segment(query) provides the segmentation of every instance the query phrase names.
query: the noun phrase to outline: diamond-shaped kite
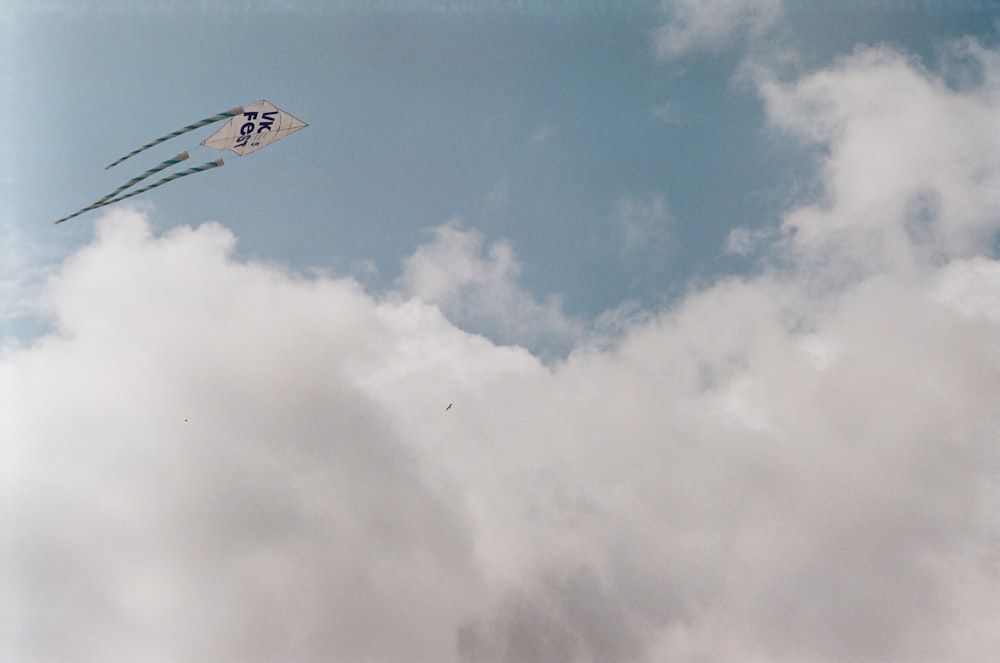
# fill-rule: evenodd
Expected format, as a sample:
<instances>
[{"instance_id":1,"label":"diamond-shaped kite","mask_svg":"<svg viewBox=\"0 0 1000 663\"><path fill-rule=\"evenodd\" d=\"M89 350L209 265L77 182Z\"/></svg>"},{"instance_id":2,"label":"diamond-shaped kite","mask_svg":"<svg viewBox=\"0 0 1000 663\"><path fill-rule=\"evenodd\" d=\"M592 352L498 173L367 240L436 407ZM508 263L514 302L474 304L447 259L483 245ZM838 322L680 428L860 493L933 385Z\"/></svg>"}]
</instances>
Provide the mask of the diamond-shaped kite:
<instances>
[{"instance_id":1,"label":"diamond-shaped kite","mask_svg":"<svg viewBox=\"0 0 1000 663\"><path fill-rule=\"evenodd\" d=\"M241 156L254 152L308 125L297 118L264 100L260 100L244 107L236 107L224 112L211 116L153 140L105 167L110 168L146 150L170 139L225 119L229 120L222 128L204 141L200 145L220 150L229 150ZM56 221L58 224L91 210L110 205L180 178L224 165L222 158L169 175L149 185L127 193L122 192L148 177L188 158L187 152L182 152L133 178L94 203Z\"/></svg>"}]
</instances>

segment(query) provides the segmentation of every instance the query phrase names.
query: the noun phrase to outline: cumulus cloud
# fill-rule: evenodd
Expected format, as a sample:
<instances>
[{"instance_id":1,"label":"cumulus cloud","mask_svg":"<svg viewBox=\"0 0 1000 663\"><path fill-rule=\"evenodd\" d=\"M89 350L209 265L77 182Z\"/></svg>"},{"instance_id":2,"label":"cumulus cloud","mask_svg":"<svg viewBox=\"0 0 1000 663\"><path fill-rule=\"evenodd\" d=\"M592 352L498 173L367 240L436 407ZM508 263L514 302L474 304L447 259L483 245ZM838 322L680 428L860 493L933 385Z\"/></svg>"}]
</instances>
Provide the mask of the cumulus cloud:
<instances>
[{"instance_id":1,"label":"cumulus cloud","mask_svg":"<svg viewBox=\"0 0 1000 663\"><path fill-rule=\"evenodd\" d=\"M503 342L516 343L537 347L544 345L554 349L567 347L580 337L582 331L579 324L564 316L557 298L541 303L519 286L518 281L522 268L509 241L498 241L487 245L485 237L479 231L463 229L458 220L433 228L433 240L419 247L406 261L399 282L402 293L441 307L448 317L467 329L484 332Z\"/></svg>"},{"instance_id":2,"label":"cumulus cloud","mask_svg":"<svg viewBox=\"0 0 1000 663\"><path fill-rule=\"evenodd\" d=\"M52 262L57 254L54 248L43 244L32 237L11 220L18 215L8 208L8 216L0 221L0 345L18 342L18 337L26 331L39 325L37 300L46 279L53 271Z\"/></svg>"},{"instance_id":3,"label":"cumulus cloud","mask_svg":"<svg viewBox=\"0 0 1000 663\"><path fill-rule=\"evenodd\" d=\"M785 219L785 228L794 231L796 247L805 254L840 258L849 269L903 269L920 265L929 260L946 260L965 257L990 249L998 226L1000 198L1000 55L969 41L951 46L975 59L982 69L982 84L964 89L951 88L942 75L930 72L906 56L885 48L864 48L824 70L788 84L763 80L759 86L773 124L825 149L822 197L814 204L801 206Z\"/></svg>"},{"instance_id":4,"label":"cumulus cloud","mask_svg":"<svg viewBox=\"0 0 1000 663\"><path fill-rule=\"evenodd\" d=\"M141 213L113 210L98 222L96 239L66 262L45 288L53 332L0 355L4 439L5 655L16 661L552 661L983 662L1000 649L1000 575L997 437L1000 432L1000 271L990 241L1000 222L994 152L970 149L995 139L996 53L979 49L984 77L958 90L898 53L868 50L796 82L760 82L770 122L824 148L823 197L794 208L785 219L782 267L694 290L669 310L634 319L612 348L578 345L564 360L546 363L523 347L466 331L474 320L486 331L523 339L526 327L551 329L560 316L519 289L513 246L448 223L408 259L396 293L375 297L352 279L304 276L233 258L233 233L212 222L155 236Z\"/></svg>"},{"instance_id":5,"label":"cumulus cloud","mask_svg":"<svg viewBox=\"0 0 1000 663\"><path fill-rule=\"evenodd\" d=\"M666 23L654 32L654 44L657 55L665 59L672 59L697 51L716 51L727 45L732 39L745 35L758 36L766 32L781 17L783 0L663 0L662 8L667 17Z\"/></svg>"},{"instance_id":6,"label":"cumulus cloud","mask_svg":"<svg viewBox=\"0 0 1000 663\"><path fill-rule=\"evenodd\" d=\"M467 566L469 542L457 508L420 477L417 463L381 410L391 402L366 395L366 384L375 390L380 376L364 368L370 352L388 339L400 356L391 369L405 375L407 354L420 363L419 335L384 334L394 324L449 327L428 307L378 308L352 281L305 281L262 265L234 263L229 257L234 236L218 225L178 229L163 237L151 237L147 222L133 213L116 212L101 221L96 242L73 257L51 285L48 298L58 332L3 358L13 473L13 573L6 573L13 634L7 641L11 660L314 660L335 651L340 659L438 660L453 649L448 605L472 588L457 579L476 577ZM428 415L455 392L452 388L419 396ZM453 331L452 352L473 339ZM433 594L435 606L414 612L417 605Z\"/></svg>"}]
</instances>

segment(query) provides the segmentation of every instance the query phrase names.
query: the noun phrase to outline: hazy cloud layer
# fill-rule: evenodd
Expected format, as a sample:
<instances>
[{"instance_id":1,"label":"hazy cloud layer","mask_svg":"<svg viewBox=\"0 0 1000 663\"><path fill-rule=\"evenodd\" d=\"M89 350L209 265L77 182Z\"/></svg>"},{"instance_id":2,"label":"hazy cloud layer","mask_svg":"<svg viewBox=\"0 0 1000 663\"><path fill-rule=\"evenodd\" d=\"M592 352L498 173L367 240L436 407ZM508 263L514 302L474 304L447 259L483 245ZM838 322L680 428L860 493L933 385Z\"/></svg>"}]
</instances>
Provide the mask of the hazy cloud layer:
<instances>
[{"instance_id":1,"label":"hazy cloud layer","mask_svg":"<svg viewBox=\"0 0 1000 663\"><path fill-rule=\"evenodd\" d=\"M659 193L642 196L633 195L623 197L619 200L615 211L616 221L620 224L623 237L624 251L636 251L642 249L654 249L664 252L669 248L670 236L676 221L663 195Z\"/></svg>"},{"instance_id":2,"label":"hazy cloud layer","mask_svg":"<svg viewBox=\"0 0 1000 663\"><path fill-rule=\"evenodd\" d=\"M653 35L656 54L665 59L674 59L697 51L716 51L734 43L734 38L746 35L757 37L765 33L781 17L783 4L782 0L662 0L661 5L666 21Z\"/></svg>"},{"instance_id":3,"label":"hazy cloud layer","mask_svg":"<svg viewBox=\"0 0 1000 663\"><path fill-rule=\"evenodd\" d=\"M115 209L98 222L95 241L68 260L45 291L54 332L0 357L4 399L6 567L3 583L7 656L15 661L600 661L991 662L1000 647L999 505L1000 267L991 249L1000 218L996 141L1000 71L996 53L967 44L983 74L960 88L889 50L866 50L799 81L759 83L771 123L824 148L821 196L790 211L770 252L776 266L753 278L731 278L692 292L671 309L633 321L610 350L581 344L563 361L546 364L520 346L498 344L455 323L471 319L494 338L552 327L559 314L518 289L514 248L447 224L410 257L396 293L375 298L353 280L302 276L232 258L233 233L212 223L155 236L140 213Z\"/></svg>"}]
</instances>

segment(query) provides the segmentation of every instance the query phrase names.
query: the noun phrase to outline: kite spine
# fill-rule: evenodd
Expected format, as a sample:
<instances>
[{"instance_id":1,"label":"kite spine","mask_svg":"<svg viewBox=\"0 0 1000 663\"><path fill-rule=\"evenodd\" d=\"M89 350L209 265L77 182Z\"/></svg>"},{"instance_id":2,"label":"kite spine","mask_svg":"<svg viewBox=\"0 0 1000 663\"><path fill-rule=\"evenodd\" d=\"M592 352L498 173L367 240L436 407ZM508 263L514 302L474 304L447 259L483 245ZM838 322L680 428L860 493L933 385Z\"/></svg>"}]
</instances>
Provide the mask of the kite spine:
<instances>
[{"instance_id":1,"label":"kite spine","mask_svg":"<svg viewBox=\"0 0 1000 663\"><path fill-rule=\"evenodd\" d=\"M224 112L211 116L170 133L148 143L108 165L104 169L108 169L136 155L145 150L165 141L183 134L219 121L239 115L243 113L243 107L239 106Z\"/></svg>"},{"instance_id":2,"label":"kite spine","mask_svg":"<svg viewBox=\"0 0 1000 663\"><path fill-rule=\"evenodd\" d=\"M94 205L55 222L53 223L60 223L73 217L84 211L117 203L139 194L143 193L167 183L186 176L215 168L224 165L223 159L219 158L214 161L190 168L171 175L149 185L115 198L107 200L99 205Z\"/></svg>"},{"instance_id":3,"label":"kite spine","mask_svg":"<svg viewBox=\"0 0 1000 663\"><path fill-rule=\"evenodd\" d=\"M128 181L109 194L102 197L90 205L75 212L55 222L60 223L75 217L86 212L103 206L111 201L115 196L128 188L152 175L189 158L188 152L184 151L175 156L162 162Z\"/></svg>"}]
</instances>

